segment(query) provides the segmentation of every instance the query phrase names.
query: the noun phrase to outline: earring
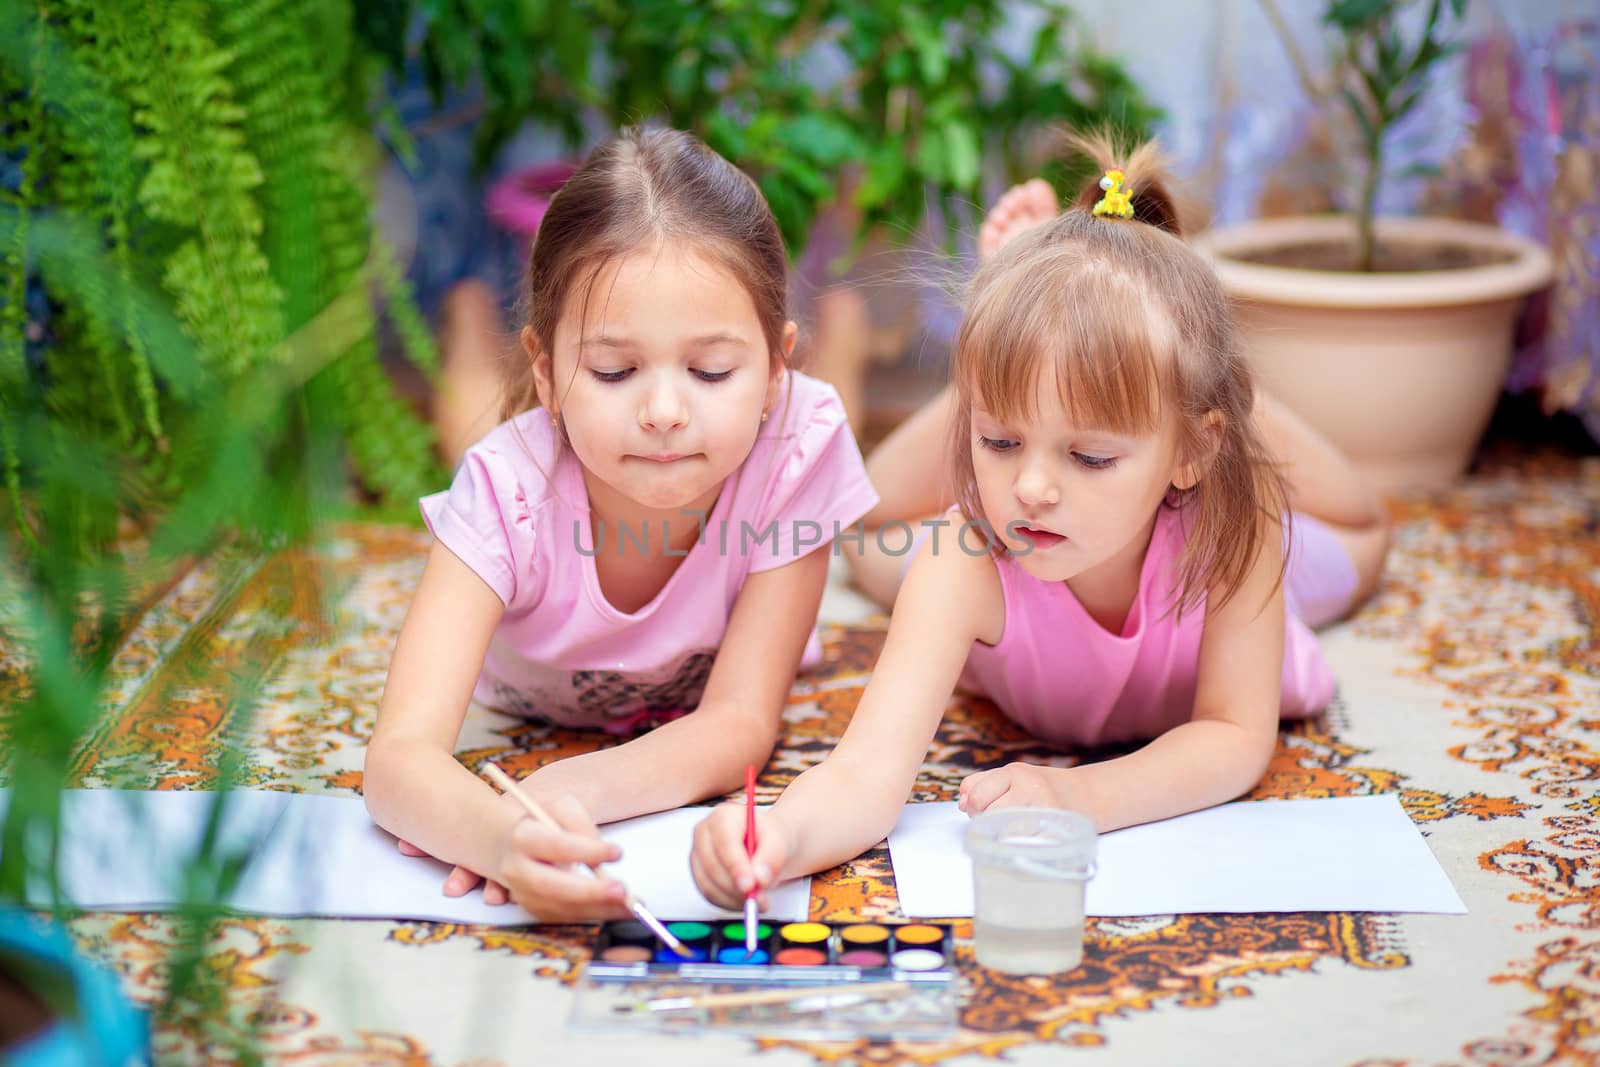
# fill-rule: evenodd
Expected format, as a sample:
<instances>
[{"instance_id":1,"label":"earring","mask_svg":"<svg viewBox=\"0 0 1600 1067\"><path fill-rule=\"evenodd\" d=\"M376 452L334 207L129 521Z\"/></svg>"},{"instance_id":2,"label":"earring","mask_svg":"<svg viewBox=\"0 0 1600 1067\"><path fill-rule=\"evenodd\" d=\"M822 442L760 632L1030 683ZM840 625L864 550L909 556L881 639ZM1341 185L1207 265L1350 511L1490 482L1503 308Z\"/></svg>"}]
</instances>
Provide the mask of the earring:
<instances>
[{"instance_id":1,"label":"earring","mask_svg":"<svg viewBox=\"0 0 1600 1067\"><path fill-rule=\"evenodd\" d=\"M550 415L551 425L554 427L559 427L560 423L560 419L559 414L552 412Z\"/></svg>"},{"instance_id":2,"label":"earring","mask_svg":"<svg viewBox=\"0 0 1600 1067\"><path fill-rule=\"evenodd\" d=\"M768 422L769 412L764 410L761 415L760 421L763 423Z\"/></svg>"}]
</instances>

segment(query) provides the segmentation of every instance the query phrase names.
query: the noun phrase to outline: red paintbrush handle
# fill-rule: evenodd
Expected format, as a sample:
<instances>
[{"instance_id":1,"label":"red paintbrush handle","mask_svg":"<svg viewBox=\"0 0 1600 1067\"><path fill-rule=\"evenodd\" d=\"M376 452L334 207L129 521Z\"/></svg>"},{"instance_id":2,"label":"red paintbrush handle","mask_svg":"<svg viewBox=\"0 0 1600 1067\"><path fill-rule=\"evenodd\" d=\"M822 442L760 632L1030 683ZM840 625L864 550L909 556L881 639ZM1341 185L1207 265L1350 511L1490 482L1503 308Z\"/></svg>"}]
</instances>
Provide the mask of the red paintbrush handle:
<instances>
[{"instance_id":1,"label":"red paintbrush handle","mask_svg":"<svg viewBox=\"0 0 1600 1067\"><path fill-rule=\"evenodd\" d=\"M747 766L745 795L746 821L744 844L748 856L753 857L757 849L756 815L755 796L756 770L753 765ZM752 887L748 896L754 897L757 891Z\"/></svg>"}]
</instances>

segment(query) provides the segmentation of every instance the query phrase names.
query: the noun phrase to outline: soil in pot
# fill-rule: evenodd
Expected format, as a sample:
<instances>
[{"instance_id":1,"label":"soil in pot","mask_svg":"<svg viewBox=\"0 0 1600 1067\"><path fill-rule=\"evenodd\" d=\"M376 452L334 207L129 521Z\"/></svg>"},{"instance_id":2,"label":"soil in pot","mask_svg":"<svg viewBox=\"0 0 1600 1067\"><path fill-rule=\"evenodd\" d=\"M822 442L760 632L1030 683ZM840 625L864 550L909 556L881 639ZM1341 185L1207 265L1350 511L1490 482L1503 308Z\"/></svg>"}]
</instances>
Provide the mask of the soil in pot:
<instances>
[{"instance_id":1,"label":"soil in pot","mask_svg":"<svg viewBox=\"0 0 1600 1067\"><path fill-rule=\"evenodd\" d=\"M1409 240L1395 243L1379 242L1375 254L1375 273L1457 270L1510 262L1516 257L1506 250L1449 242ZM1298 269L1351 272L1355 270L1356 253L1354 240L1317 240L1288 243L1246 252L1229 252L1228 258L1257 265Z\"/></svg>"}]
</instances>

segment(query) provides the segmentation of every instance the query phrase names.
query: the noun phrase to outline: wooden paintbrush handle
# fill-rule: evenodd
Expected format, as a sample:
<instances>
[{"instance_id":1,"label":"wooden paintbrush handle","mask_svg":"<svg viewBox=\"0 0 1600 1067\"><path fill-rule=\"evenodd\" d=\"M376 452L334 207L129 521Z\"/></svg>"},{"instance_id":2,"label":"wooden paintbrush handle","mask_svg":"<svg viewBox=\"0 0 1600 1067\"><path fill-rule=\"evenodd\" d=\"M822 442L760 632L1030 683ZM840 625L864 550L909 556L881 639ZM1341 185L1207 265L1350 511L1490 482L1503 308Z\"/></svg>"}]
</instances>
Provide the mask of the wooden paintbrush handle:
<instances>
[{"instance_id":1,"label":"wooden paintbrush handle","mask_svg":"<svg viewBox=\"0 0 1600 1067\"><path fill-rule=\"evenodd\" d=\"M797 986L788 988L668 998L661 999L671 1002L671 1008L708 1008L783 1003L817 997L852 996L870 997L909 991L909 984L899 980L873 983L841 984L822 986Z\"/></svg>"}]
</instances>

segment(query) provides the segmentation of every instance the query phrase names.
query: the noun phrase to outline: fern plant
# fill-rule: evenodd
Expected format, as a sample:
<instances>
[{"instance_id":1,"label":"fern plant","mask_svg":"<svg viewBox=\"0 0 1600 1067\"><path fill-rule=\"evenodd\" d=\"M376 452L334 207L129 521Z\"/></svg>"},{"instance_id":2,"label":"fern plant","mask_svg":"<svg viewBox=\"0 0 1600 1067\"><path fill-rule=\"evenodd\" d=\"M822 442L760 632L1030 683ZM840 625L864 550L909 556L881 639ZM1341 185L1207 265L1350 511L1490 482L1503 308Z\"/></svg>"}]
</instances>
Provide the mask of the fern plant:
<instances>
[{"instance_id":1,"label":"fern plant","mask_svg":"<svg viewBox=\"0 0 1600 1067\"><path fill-rule=\"evenodd\" d=\"M124 308L83 305L42 279L27 237L32 219L48 215L73 220L84 237L106 250L123 293L142 287L162 293L194 351L195 367L223 383L246 381L295 355L298 385L284 407L329 417L362 484L380 502L406 506L436 480L429 432L388 385L377 361L375 280L386 281L385 297L404 306L409 299L383 266L368 217L371 199L358 145L372 145L366 93L371 71L368 55L355 49L351 11L302 0L249 0L221 6L186 0L124 5L65 0L35 7L10 0L4 16L9 31L0 112L6 150L18 161L22 180L0 195L15 224L0 260L0 396L9 415L42 402L55 428L117 443L121 458L112 469L125 491L115 513L140 520L159 513L198 463L194 413L172 381L160 379ZM0 443L16 536L37 545L42 531L25 503L45 472L26 465L11 432ZM48 299L50 337L42 358L28 361L26 291L42 280ZM101 514L73 547L82 553L104 544L113 522ZM293 340L330 310L341 318L336 329L315 333L316 350ZM266 463L276 462L275 444L263 441Z\"/></svg>"},{"instance_id":2,"label":"fern plant","mask_svg":"<svg viewBox=\"0 0 1600 1067\"><path fill-rule=\"evenodd\" d=\"M357 501L414 513L413 500L439 483L429 429L394 391L378 361L377 314L387 306L424 370L436 363L399 271L372 231L368 161L376 155L368 110L380 70L355 33L353 5L303 0L154 0L109 4L83 0L0 0L0 493L0 782L11 790L0 831L0 903L25 901L41 876L63 909L52 858L73 751L97 724L112 657L145 600L177 562L233 541L242 552L269 550L314 538L322 520ZM204 960L213 920L242 859L208 836L185 870L181 937L158 1014L196 1043L232 1038L248 1052L248 1026L227 1021L226 993ZM243 735L258 682L238 678L227 693L231 736ZM221 819L231 781L226 753L217 777L214 820ZM75 1016L77 1005L51 1004L59 1018Z\"/></svg>"}]
</instances>

